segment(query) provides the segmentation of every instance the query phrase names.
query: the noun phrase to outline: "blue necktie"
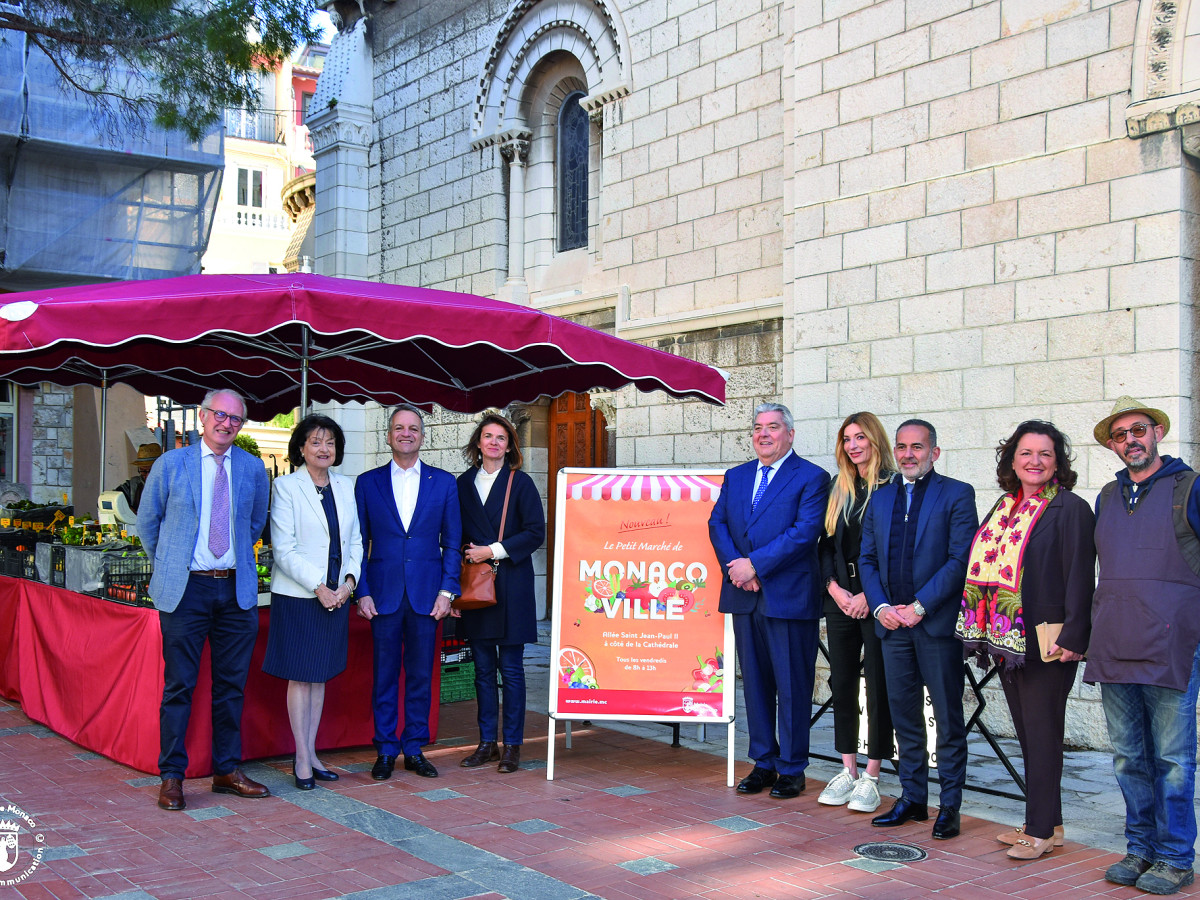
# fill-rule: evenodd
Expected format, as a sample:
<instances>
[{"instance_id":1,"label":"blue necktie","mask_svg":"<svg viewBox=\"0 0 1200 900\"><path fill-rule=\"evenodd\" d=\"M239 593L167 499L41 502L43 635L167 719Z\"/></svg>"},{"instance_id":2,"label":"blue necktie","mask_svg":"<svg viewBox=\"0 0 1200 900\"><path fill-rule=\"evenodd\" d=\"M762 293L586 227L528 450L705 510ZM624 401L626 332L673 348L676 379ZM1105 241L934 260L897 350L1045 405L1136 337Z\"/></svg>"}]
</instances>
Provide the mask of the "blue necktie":
<instances>
[{"instance_id":1,"label":"blue necktie","mask_svg":"<svg viewBox=\"0 0 1200 900\"><path fill-rule=\"evenodd\" d=\"M906 498L906 506L905 521L907 521L909 512L912 504L914 484L913 482L905 482Z\"/></svg>"},{"instance_id":2,"label":"blue necktie","mask_svg":"<svg viewBox=\"0 0 1200 900\"><path fill-rule=\"evenodd\" d=\"M770 467L764 465L761 470L761 478L752 501L752 510L753 512L762 498L768 486Z\"/></svg>"}]
</instances>

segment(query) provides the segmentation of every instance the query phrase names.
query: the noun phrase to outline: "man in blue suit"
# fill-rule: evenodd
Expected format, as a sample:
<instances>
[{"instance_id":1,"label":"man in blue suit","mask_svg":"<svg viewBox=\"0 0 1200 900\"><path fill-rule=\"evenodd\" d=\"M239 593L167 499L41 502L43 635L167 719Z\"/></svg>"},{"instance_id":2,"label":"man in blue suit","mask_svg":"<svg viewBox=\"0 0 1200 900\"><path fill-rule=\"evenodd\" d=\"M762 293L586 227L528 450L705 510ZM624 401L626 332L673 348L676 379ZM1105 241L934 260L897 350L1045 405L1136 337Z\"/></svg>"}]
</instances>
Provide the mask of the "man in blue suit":
<instances>
[{"instance_id":1,"label":"man in blue suit","mask_svg":"<svg viewBox=\"0 0 1200 900\"><path fill-rule=\"evenodd\" d=\"M244 400L234 391L218 390L205 395L199 416L204 430L201 443L166 453L155 463L146 482L139 511L138 533L153 566L149 592L160 615L164 663L164 691L160 714L160 808L179 811L186 807L182 783L188 765L185 740L204 642L209 641L212 682L213 791L253 798L270 796L267 788L245 776L240 770L241 752L240 730L245 684L258 629L257 574L253 549L267 521L270 483L261 460L232 445L247 415Z\"/></svg>"},{"instance_id":2,"label":"man in blue suit","mask_svg":"<svg viewBox=\"0 0 1200 900\"><path fill-rule=\"evenodd\" d=\"M928 690L937 729L937 762L940 780L940 807L931 836L946 840L959 834L959 808L966 774L967 748L963 708L964 666L962 645L954 633L964 585L969 548L979 525L972 486L932 471L940 452L934 427L923 420L909 419L897 429L894 453L902 477L875 492L864 514L860 561L864 592L882 638L888 699L898 740L901 795L888 812L871 820L879 828L928 819L928 763L922 685Z\"/></svg>"},{"instance_id":3,"label":"man in blue suit","mask_svg":"<svg viewBox=\"0 0 1200 900\"><path fill-rule=\"evenodd\" d=\"M391 778L397 756L403 753L405 769L424 777L437 777L437 770L422 753L421 747L428 742L433 668L437 660L437 622L451 613L451 604L459 590L461 559L461 517L455 478L444 470L422 464L418 457L424 434L424 421L420 410L407 404L396 407L389 420L387 441L393 452L392 462L360 475L355 488L363 545L369 550L357 588L358 613L371 622L373 641L373 705L377 758L371 773L376 781ZM398 739L398 681L402 665L405 675L404 728Z\"/></svg>"},{"instance_id":4,"label":"man in blue suit","mask_svg":"<svg viewBox=\"0 0 1200 900\"><path fill-rule=\"evenodd\" d=\"M793 453L794 428L792 416L785 406L768 402L756 408L752 438L758 460L730 468L709 522L710 539L724 573L718 611L732 614L737 656L741 666L749 735L749 754L755 767L737 786L738 793L755 794L772 785L771 796L778 799L795 797L804 790L821 607L817 547L826 506L829 478L822 469Z\"/></svg>"}]
</instances>

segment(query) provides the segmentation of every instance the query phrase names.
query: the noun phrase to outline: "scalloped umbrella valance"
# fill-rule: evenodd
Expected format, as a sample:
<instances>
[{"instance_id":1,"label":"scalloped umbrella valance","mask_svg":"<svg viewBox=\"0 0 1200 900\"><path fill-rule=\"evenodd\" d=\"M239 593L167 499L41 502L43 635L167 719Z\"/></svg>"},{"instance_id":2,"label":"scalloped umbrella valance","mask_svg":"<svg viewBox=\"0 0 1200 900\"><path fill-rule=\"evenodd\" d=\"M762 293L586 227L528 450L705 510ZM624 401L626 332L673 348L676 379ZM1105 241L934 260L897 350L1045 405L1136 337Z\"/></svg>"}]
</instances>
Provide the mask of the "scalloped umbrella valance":
<instances>
[{"instance_id":1,"label":"scalloped umbrella valance","mask_svg":"<svg viewBox=\"0 0 1200 900\"><path fill-rule=\"evenodd\" d=\"M312 401L375 401L385 405L405 401L427 408L434 404L463 413L597 388L616 389L632 384L642 391L661 390L674 397L724 403L726 372L586 327L528 307L466 294L307 274L274 275L200 275L158 280L123 282L0 295L0 377L26 386L46 381L62 385L125 383L146 395L163 395L183 404L197 404L209 388L231 387L247 397L250 417L261 421Z\"/></svg>"}]
</instances>

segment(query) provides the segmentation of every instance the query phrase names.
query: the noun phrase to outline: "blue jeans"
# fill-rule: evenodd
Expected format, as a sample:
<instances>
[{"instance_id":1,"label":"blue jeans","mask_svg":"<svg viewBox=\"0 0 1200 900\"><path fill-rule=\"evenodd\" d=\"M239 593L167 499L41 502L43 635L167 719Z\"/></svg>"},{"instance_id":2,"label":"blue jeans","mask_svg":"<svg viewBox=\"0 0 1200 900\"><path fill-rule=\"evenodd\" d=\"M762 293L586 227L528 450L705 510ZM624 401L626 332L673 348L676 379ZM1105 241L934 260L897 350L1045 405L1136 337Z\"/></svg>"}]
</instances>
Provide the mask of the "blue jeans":
<instances>
[{"instance_id":1,"label":"blue jeans","mask_svg":"<svg viewBox=\"0 0 1200 900\"><path fill-rule=\"evenodd\" d=\"M1136 684L1102 684L1102 699L1110 738L1114 747L1114 771L1126 804L1126 836L1129 853L1151 861L1162 861L1179 868L1192 867L1197 830L1194 800L1197 742L1196 717L1197 692L1200 687L1200 651L1198 647L1187 688L1183 691Z\"/></svg>"},{"instance_id":2,"label":"blue jeans","mask_svg":"<svg viewBox=\"0 0 1200 900\"><path fill-rule=\"evenodd\" d=\"M525 672L523 664L524 644L498 644L490 641L470 640L475 662L475 686L477 701L477 715L481 742L495 742L500 728L500 705L497 671L502 675L503 701L503 721L502 736L504 745L522 745L526 706Z\"/></svg>"}]
</instances>

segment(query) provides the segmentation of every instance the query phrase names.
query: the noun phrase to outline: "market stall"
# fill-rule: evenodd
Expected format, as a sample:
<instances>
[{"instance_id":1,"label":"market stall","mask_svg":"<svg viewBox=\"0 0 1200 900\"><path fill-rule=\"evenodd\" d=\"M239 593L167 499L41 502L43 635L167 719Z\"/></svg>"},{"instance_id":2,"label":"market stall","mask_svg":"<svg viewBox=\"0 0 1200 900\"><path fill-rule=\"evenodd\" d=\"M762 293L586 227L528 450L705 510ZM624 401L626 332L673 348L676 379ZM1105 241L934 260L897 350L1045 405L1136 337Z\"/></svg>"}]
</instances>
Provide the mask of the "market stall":
<instances>
[{"instance_id":1,"label":"market stall","mask_svg":"<svg viewBox=\"0 0 1200 900\"><path fill-rule=\"evenodd\" d=\"M621 339L532 308L466 294L305 274L276 275L200 275L152 281L117 282L6 295L0 308L0 377L21 384L94 385L101 388L101 446L105 446L107 386L117 382L185 404L197 404L209 389L231 388L245 396L251 418L261 419L318 401L403 402L464 412L596 388L628 387L714 403L724 402L726 373L687 358ZM156 770L158 709L162 688L161 636L147 591L148 561L118 557L99 561L64 552L49 557L42 575L48 586L0 578L0 625L13 624L0 639L0 692L21 702L28 715L78 742L143 770ZM368 744L371 734L369 625L351 616L349 670L329 683L318 747ZM259 673L270 618L263 611L243 720L244 757L291 752L284 683ZM195 697L188 741L192 776L209 766L208 684L202 682ZM40 553L23 539L19 568L0 568L5 575L37 578ZM435 699L441 671L434 671Z\"/></svg>"}]
</instances>

